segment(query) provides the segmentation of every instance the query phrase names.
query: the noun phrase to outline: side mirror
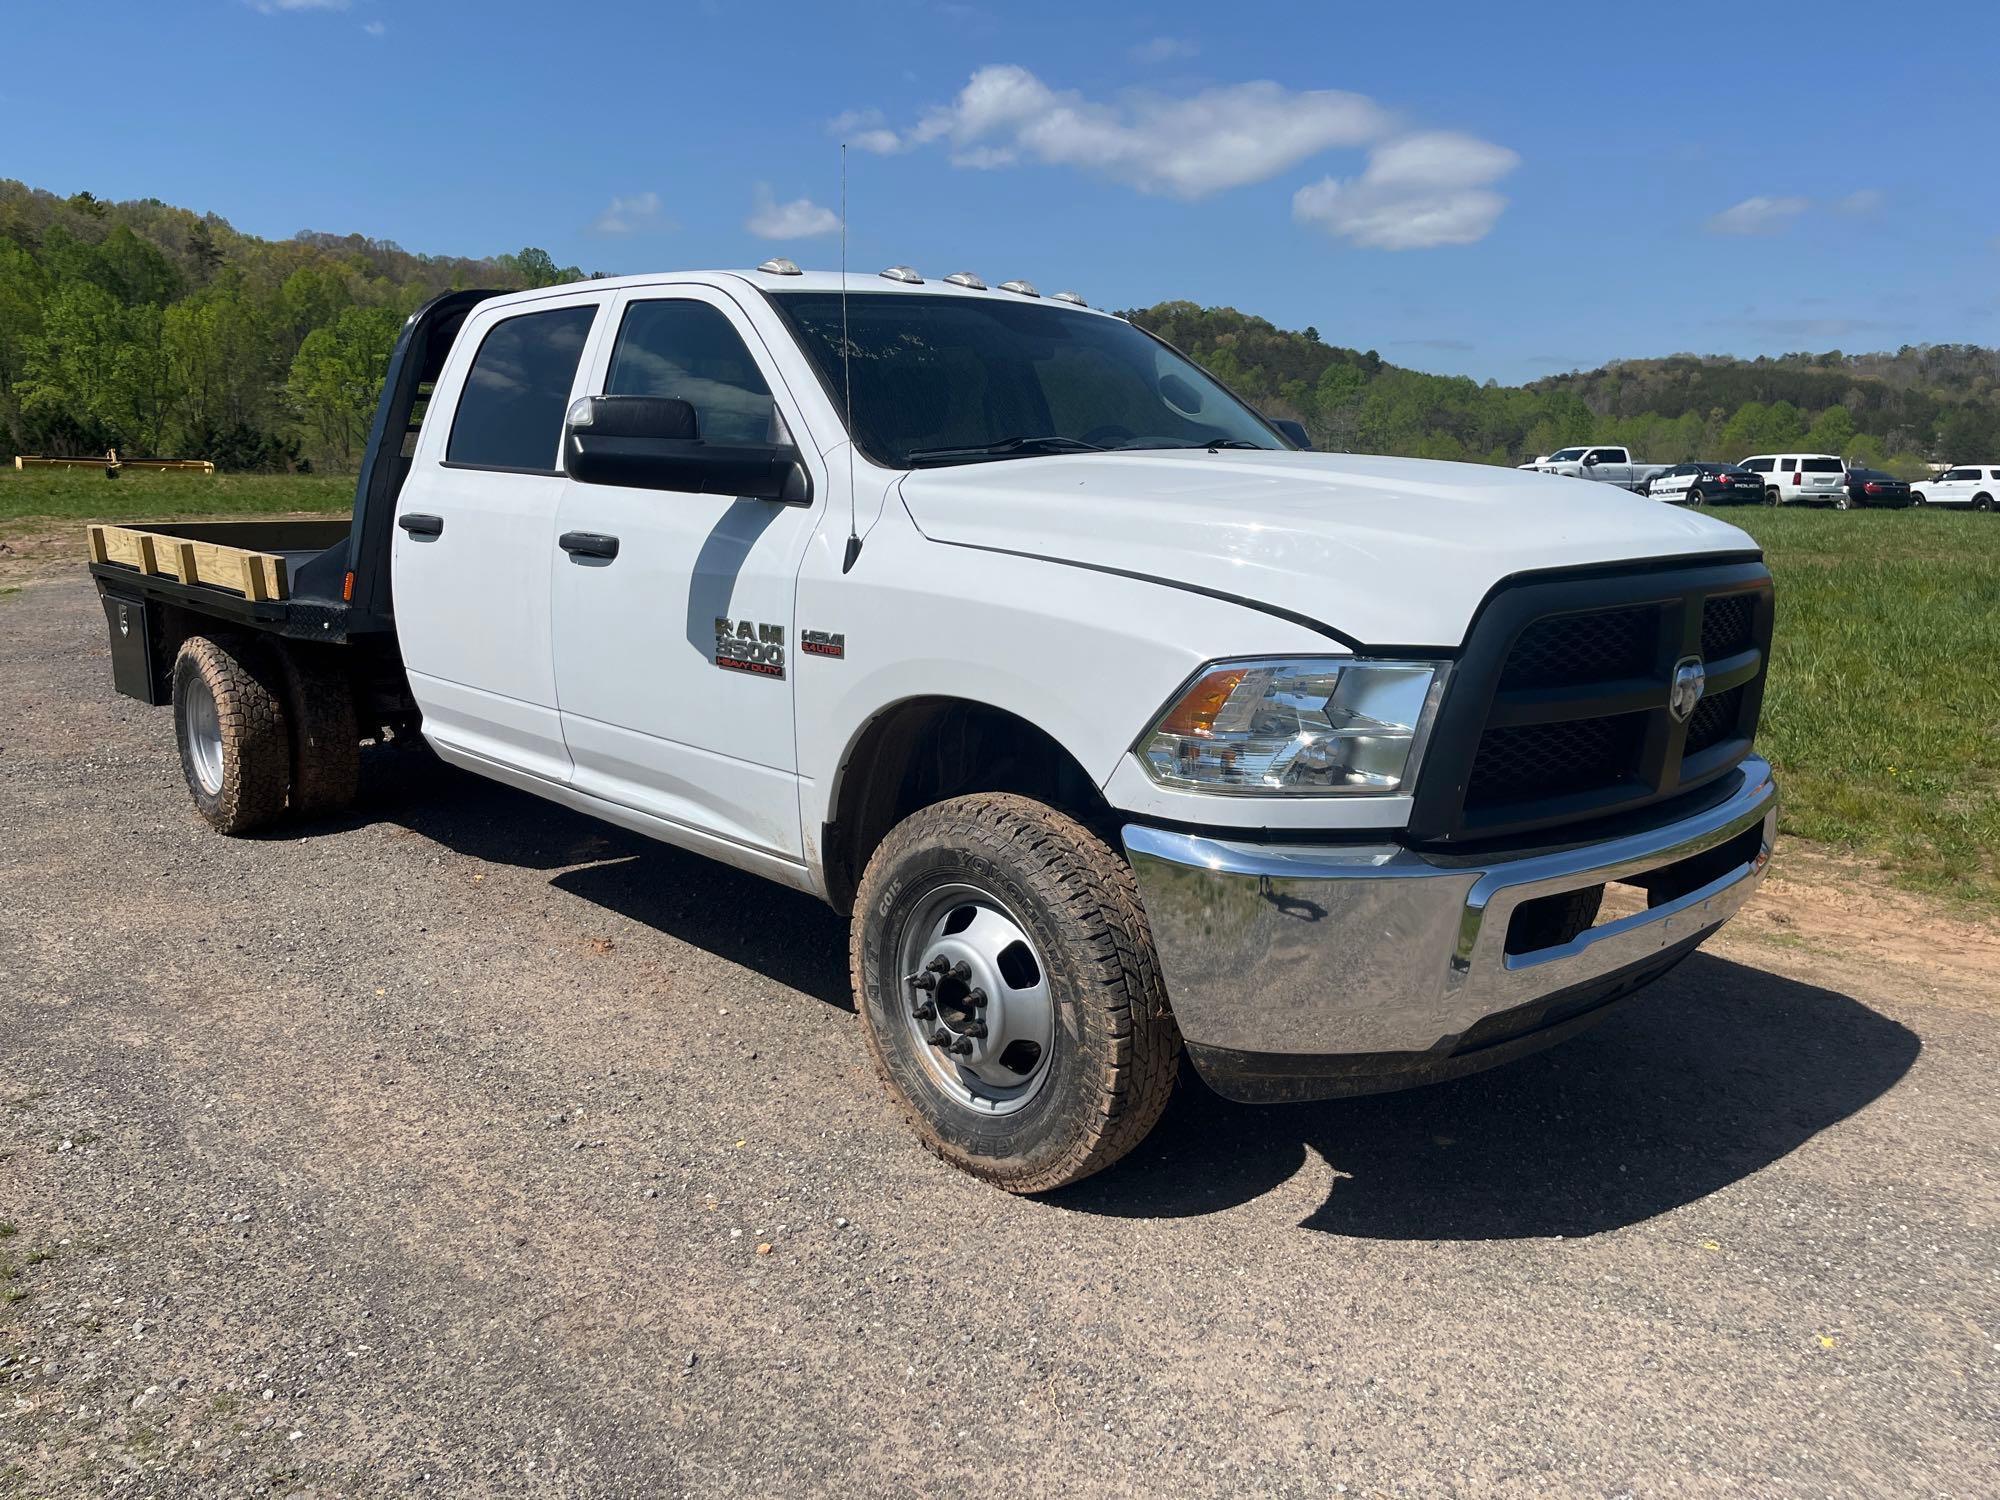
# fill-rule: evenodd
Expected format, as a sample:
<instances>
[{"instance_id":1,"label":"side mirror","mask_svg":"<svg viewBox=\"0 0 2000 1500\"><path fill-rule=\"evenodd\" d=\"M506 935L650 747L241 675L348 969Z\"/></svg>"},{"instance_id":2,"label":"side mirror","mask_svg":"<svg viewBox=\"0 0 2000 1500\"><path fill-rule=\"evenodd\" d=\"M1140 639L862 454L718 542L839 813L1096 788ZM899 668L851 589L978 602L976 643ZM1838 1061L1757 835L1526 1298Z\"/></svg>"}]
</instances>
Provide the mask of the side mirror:
<instances>
[{"instance_id":1,"label":"side mirror","mask_svg":"<svg viewBox=\"0 0 2000 1500\"><path fill-rule=\"evenodd\" d=\"M1311 451L1313 446L1308 433L1302 422L1292 419L1269 417L1265 419L1298 450Z\"/></svg>"},{"instance_id":2,"label":"side mirror","mask_svg":"<svg viewBox=\"0 0 2000 1500\"><path fill-rule=\"evenodd\" d=\"M696 409L680 399L636 396L581 397L568 412L563 448L565 474L576 482L763 499L803 505L811 500L811 482L797 448L788 444L715 444L701 439Z\"/></svg>"}]
</instances>

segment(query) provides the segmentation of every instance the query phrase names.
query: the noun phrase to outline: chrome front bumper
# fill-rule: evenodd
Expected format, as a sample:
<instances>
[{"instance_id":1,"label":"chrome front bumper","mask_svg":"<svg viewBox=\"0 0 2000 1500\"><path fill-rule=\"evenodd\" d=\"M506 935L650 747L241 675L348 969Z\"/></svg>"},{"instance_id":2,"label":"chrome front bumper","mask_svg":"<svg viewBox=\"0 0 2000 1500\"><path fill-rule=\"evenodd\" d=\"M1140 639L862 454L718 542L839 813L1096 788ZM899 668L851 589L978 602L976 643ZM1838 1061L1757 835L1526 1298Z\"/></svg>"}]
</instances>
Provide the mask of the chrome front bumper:
<instances>
[{"instance_id":1,"label":"chrome front bumper","mask_svg":"<svg viewBox=\"0 0 2000 1500\"><path fill-rule=\"evenodd\" d=\"M1418 854L1399 845L1314 847L1223 840L1129 824L1123 832L1177 1020L1202 1071L1235 1097L1305 1097L1386 1087L1470 1068L1437 1068L1486 1036L1505 1032L1510 1056L1525 1034L1569 1030L1566 996L1588 1009L1655 976L1740 910L1761 879L1775 835L1777 792L1768 763L1754 755L1742 763L1738 788L1706 811L1641 832L1556 852L1468 865ZM1651 879L1659 905L1591 927L1555 946L1509 952L1515 913L1527 902L1613 882ZM1257 1071L1319 1078L1321 1087L1227 1088L1210 1064L1228 1053L1264 1059ZM1316 1068L1311 1059L1364 1059L1380 1066ZM1523 1017L1519 1027L1486 1024L1511 1012Z\"/></svg>"}]
</instances>

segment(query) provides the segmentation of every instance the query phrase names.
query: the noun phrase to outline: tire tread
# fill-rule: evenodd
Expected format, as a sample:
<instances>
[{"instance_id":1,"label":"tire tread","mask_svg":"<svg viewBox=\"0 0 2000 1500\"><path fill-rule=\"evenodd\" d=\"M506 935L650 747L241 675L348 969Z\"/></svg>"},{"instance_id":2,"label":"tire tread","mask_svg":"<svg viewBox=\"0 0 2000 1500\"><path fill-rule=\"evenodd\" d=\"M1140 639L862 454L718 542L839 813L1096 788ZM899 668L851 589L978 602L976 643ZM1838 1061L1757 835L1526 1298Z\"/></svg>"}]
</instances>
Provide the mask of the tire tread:
<instances>
[{"instance_id":1,"label":"tire tread","mask_svg":"<svg viewBox=\"0 0 2000 1500\"><path fill-rule=\"evenodd\" d=\"M950 1163L1018 1194L1044 1193L1080 1180L1114 1163L1140 1142L1155 1125L1177 1082L1180 1041L1158 970L1147 918L1129 867L1102 839L1064 812L1024 796L985 792L956 798L921 809L891 831L870 860L857 895L850 945L851 977L875 1069L905 1118L929 1150ZM1039 1163L997 1162L970 1155L939 1135L925 1116L903 1097L866 1012L866 921L895 865L919 846L944 838L1019 868L1028 886L1084 933L1080 953L1045 956L1053 963L1067 958L1069 971L1089 992L1109 1044L1097 1068L1084 1127L1060 1154Z\"/></svg>"}]
</instances>

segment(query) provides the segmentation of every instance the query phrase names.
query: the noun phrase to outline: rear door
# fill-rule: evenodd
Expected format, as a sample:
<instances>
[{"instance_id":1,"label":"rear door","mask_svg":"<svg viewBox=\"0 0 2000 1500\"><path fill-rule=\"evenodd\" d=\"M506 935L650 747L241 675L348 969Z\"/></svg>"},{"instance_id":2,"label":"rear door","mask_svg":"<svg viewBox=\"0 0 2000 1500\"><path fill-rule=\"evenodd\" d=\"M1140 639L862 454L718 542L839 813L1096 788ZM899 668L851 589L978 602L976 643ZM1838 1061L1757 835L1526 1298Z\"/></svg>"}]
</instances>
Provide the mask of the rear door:
<instances>
[{"instance_id":1,"label":"rear door","mask_svg":"<svg viewBox=\"0 0 2000 1500\"><path fill-rule=\"evenodd\" d=\"M1831 499L1838 495L1845 483L1845 466L1838 458L1808 456L1800 460L1800 475L1802 498L1813 499Z\"/></svg>"},{"instance_id":2,"label":"rear door","mask_svg":"<svg viewBox=\"0 0 2000 1500\"><path fill-rule=\"evenodd\" d=\"M1685 500L1691 484L1698 476L1691 465L1677 465L1653 480L1649 490L1653 497L1672 502Z\"/></svg>"},{"instance_id":3,"label":"rear door","mask_svg":"<svg viewBox=\"0 0 2000 1500\"><path fill-rule=\"evenodd\" d=\"M795 434L812 477L814 501L803 504L566 481L556 530L617 537L615 558L558 555L553 585L554 663L563 732L579 789L765 853L802 859L793 706L796 576L825 502L827 476L762 338L727 295L704 286L664 285L623 292L611 310L590 393L676 397L695 406L701 437L720 442L765 442Z\"/></svg>"},{"instance_id":4,"label":"rear door","mask_svg":"<svg viewBox=\"0 0 2000 1500\"><path fill-rule=\"evenodd\" d=\"M441 748L557 781L568 779L571 765L557 716L549 595L556 517L565 482L558 468L562 427L606 293L477 309L459 336L469 360L455 350L430 404L438 419L425 422L398 504L392 568L398 638L414 695L423 711L425 735Z\"/></svg>"}]
</instances>

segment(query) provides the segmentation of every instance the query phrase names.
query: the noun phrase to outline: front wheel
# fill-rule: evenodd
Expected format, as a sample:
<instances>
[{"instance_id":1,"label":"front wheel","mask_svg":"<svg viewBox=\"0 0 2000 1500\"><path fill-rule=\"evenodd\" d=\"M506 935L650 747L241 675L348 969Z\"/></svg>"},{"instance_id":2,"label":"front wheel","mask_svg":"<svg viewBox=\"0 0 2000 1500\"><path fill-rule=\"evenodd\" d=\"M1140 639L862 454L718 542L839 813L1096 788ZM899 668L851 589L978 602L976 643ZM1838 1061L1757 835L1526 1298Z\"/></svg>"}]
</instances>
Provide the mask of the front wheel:
<instances>
[{"instance_id":1,"label":"front wheel","mask_svg":"<svg viewBox=\"0 0 2000 1500\"><path fill-rule=\"evenodd\" d=\"M1166 1105L1176 1081L1180 1039L1166 1002L1145 914L1126 863L1081 823L1050 806L1016 795L979 793L923 808L893 829L868 862L852 918L850 956L857 1006L879 1075L925 1145L946 1161L1013 1193L1039 1193L1071 1184L1119 1160L1146 1136Z\"/></svg>"},{"instance_id":2,"label":"front wheel","mask_svg":"<svg viewBox=\"0 0 2000 1500\"><path fill-rule=\"evenodd\" d=\"M1910 498L1910 504L1915 508L1922 508L1927 506L1928 502L1926 496L1920 491L1913 491Z\"/></svg>"},{"instance_id":3,"label":"front wheel","mask_svg":"<svg viewBox=\"0 0 2000 1500\"><path fill-rule=\"evenodd\" d=\"M1693 507L1699 508L1704 506L1706 502L1706 495L1700 488L1696 487L1689 490L1686 497L1686 503Z\"/></svg>"},{"instance_id":4,"label":"front wheel","mask_svg":"<svg viewBox=\"0 0 2000 1500\"><path fill-rule=\"evenodd\" d=\"M1776 507L1781 504L1781 493L1776 487L1771 487L1764 490L1764 501L1769 506Z\"/></svg>"}]
</instances>

